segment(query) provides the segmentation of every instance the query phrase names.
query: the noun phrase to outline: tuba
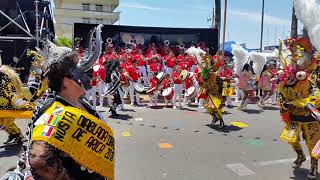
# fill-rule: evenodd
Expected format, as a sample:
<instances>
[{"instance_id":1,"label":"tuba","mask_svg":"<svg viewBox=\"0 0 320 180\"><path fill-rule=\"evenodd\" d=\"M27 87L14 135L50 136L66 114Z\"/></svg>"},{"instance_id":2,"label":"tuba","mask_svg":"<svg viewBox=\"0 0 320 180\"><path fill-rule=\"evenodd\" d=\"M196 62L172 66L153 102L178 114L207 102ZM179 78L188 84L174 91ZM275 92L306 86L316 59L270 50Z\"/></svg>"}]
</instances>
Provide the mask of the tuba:
<instances>
[{"instance_id":1,"label":"tuba","mask_svg":"<svg viewBox=\"0 0 320 180\"><path fill-rule=\"evenodd\" d=\"M182 43L177 46L181 49L184 49L185 48L185 44L183 43Z\"/></svg>"},{"instance_id":2,"label":"tuba","mask_svg":"<svg viewBox=\"0 0 320 180\"><path fill-rule=\"evenodd\" d=\"M113 40L111 39L113 38L107 38L106 41L108 44L111 44Z\"/></svg>"},{"instance_id":3,"label":"tuba","mask_svg":"<svg viewBox=\"0 0 320 180\"><path fill-rule=\"evenodd\" d=\"M170 45L170 41L169 40L165 40L164 43L165 46L169 46Z\"/></svg>"}]
</instances>

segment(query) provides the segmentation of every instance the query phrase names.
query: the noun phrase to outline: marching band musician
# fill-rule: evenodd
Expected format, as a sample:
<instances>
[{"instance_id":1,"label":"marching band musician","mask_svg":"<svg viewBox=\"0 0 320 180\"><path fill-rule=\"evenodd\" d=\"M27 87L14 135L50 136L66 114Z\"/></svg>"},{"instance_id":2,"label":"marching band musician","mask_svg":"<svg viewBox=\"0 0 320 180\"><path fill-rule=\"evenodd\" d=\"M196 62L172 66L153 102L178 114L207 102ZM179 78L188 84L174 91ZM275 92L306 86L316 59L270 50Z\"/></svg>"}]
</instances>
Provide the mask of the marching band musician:
<instances>
[{"instance_id":1,"label":"marching band musician","mask_svg":"<svg viewBox=\"0 0 320 180\"><path fill-rule=\"evenodd\" d=\"M162 88L163 90L170 87L170 84L172 84L172 82L170 78L170 75L168 74L166 74L162 82ZM169 100L168 100L165 98L164 98L166 106L168 106L169 102ZM171 102L172 104L172 99Z\"/></svg>"},{"instance_id":2,"label":"marching band musician","mask_svg":"<svg viewBox=\"0 0 320 180\"><path fill-rule=\"evenodd\" d=\"M122 90L123 88L124 93L119 95L121 96L120 97L122 102L120 106L119 110L124 110L124 95L125 97L128 93L128 89L129 85L128 75L126 71L125 72L125 68L121 63L119 67L120 79L120 83Z\"/></svg>"},{"instance_id":3,"label":"marching band musician","mask_svg":"<svg viewBox=\"0 0 320 180\"><path fill-rule=\"evenodd\" d=\"M233 74L232 76L232 71L228 69L228 66L226 62L225 62L222 67L222 69L219 73L219 75L224 82L223 97L226 104L225 105L225 106L230 107L232 107L232 102L231 97L233 93L233 90L230 85L231 81Z\"/></svg>"},{"instance_id":4,"label":"marching band musician","mask_svg":"<svg viewBox=\"0 0 320 180\"><path fill-rule=\"evenodd\" d=\"M174 66L175 66L177 60L173 52L170 50L168 55L164 58L166 66L166 73L170 75L171 78L172 75Z\"/></svg>"},{"instance_id":5,"label":"marching band musician","mask_svg":"<svg viewBox=\"0 0 320 180\"><path fill-rule=\"evenodd\" d=\"M148 80L149 78L147 73L146 64L144 57L143 53L142 55L142 51L141 49L137 49L138 53L134 55L133 59L134 57L135 61L136 59L139 67L140 74L141 72L144 80L144 85L147 86L148 84Z\"/></svg>"},{"instance_id":6,"label":"marching band musician","mask_svg":"<svg viewBox=\"0 0 320 180\"><path fill-rule=\"evenodd\" d=\"M156 69L151 69L151 76L152 76L149 81L149 90L147 92L148 96L149 94L150 99L149 106L151 107L153 106L157 106L157 99L159 94L158 93L159 80L158 80L156 76L157 74L157 73Z\"/></svg>"},{"instance_id":7,"label":"marching band musician","mask_svg":"<svg viewBox=\"0 0 320 180\"><path fill-rule=\"evenodd\" d=\"M128 67L127 66L127 70L129 77L129 90L130 100L131 104L129 105L133 106L136 98L136 101L137 105L141 105L140 102L140 95L139 93L135 91L135 83L138 83L140 80L140 74L139 69L137 65L137 61L136 60L132 60L132 65Z\"/></svg>"},{"instance_id":8,"label":"marching band musician","mask_svg":"<svg viewBox=\"0 0 320 180\"><path fill-rule=\"evenodd\" d=\"M97 77L98 81L97 84L99 99L99 106L102 107L103 105L104 96L103 95L104 88L106 88L106 84L104 80L106 79L106 71L104 65L103 67L104 62L103 64L98 64L97 66L99 67L96 73L97 73Z\"/></svg>"},{"instance_id":9,"label":"marching band musician","mask_svg":"<svg viewBox=\"0 0 320 180\"><path fill-rule=\"evenodd\" d=\"M90 81L91 87L92 88L86 91L86 96L89 101L91 97L92 99L92 103L93 109L97 110L96 109L96 88L98 80L98 74L92 71L91 75L92 77ZM93 70L91 67L90 71Z\"/></svg>"},{"instance_id":10,"label":"marching band musician","mask_svg":"<svg viewBox=\"0 0 320 180\"><path fill-rule=\"evenodd\" d=\"M122 83L121 84L124 91L124 97L122 98L127 98L129 93L129 79L128 75L129 76L127 71L127 67L126 63L122 62L121 64L120 62L120 78Z\"/></svg>"},{"instance_id":11,"label":"marching band musician","mask_svg":"<svg viewBox=\"0 0 320 180\"><path fill-rule=\"evenodd\" d=\"M190 105L191 103L191 99L188 99L188 97L186 95L188 88L189 88L193 85L192 78L188 75L187 79L183 82L183 87L185 91L183 102L185 105Z\"/></svg>"},{"instance_id":12,"label":"marching band musician","mask_svg":"<svg viewBox=\"0 0 320 180\"><path fill-rule=\"evenodd\" d=\"M182 93L183 89L182 82L182 77L180 75L180 69L176 66L174 69L174 71L172 75L173 80L174 84L174 95L172 103L173 104L173 108L175 109L177 108L176 105L176 99L178 98L179 103L179 107L180 109L184 108L182 106Z\"/></svg>"}]
</instances>

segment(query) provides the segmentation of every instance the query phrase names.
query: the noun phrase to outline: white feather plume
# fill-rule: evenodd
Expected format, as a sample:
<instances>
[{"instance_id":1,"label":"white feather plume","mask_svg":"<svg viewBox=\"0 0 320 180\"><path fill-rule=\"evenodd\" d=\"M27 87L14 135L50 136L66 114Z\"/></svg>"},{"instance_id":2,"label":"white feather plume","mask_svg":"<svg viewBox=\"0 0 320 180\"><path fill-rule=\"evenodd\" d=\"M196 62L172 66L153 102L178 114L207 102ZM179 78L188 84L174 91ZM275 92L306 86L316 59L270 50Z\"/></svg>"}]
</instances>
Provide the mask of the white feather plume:
<instances>
[{"instance_id":1,"label":"white feather plume","mask_svg":"<svg viewBox=\"0 0 320 180\"><path fill-rule=\"evenodd\" d=\"M316 2L316 0L294 0L294 6L297 18L307 27L310 40L313 46L318 50L320 50L320 7Z\"/></svg>"},{"instance_id":2,"label":"white feather plume","mask_svg":"<svg viewBox=\"0 0 320 180\"><path fill-rule=\"evenodd\" d=\"M253 68L254 72L256 75L260 75L263 69L263 67L266 63L266 57L262 54L264 53L252 52L251 52L249 57L250 59L253 63Z\"/></svg>"},{"instance_id":3,"label":"white feather plume","mask_svg":"<svg viewBox=\"0 0 320 180\"><path fill-rule=\"evenodd\" d=\"M239 76L242 70L245 63L247 62L248 58L247 54L249 53L244 49L244 48L237 44L230 45L232 46L232 51L234 63L234 72Z\"/></svg>"},{"instance_id":4,"label":"white feather plume","mask_svg":"<svg viewBox=\"0 0 320 180\"><path fill-rule=\"evenodd\" d=\"M189 48L188 48L186 52L187 53L192 56L195 57L199 65L201 65L203 61L202 56L200 56L205 54L207 53L200 48L201 47L196 48L193 46Z\"/></svg>"}]
</instances>

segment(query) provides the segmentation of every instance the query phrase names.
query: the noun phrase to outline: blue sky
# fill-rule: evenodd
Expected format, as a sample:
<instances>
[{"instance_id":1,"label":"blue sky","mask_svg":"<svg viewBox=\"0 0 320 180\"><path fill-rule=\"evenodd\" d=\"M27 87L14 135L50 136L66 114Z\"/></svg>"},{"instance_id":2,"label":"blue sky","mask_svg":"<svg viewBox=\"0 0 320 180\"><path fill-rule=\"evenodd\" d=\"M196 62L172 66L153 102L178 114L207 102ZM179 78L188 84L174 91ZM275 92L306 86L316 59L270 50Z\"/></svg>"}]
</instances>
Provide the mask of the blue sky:
<instances>
[{"instance_id":1,"label":"blue sky","mask_svg":"<svg viewBox=\"0 0 320 180\"><path fill-rule=\"evenodd\" d=\"M133 0L120 0L120 4L116 11L121 11L120 18L120 25L127 25L169 27L210 27L211 22L207 22L208 17L212 17L212 11L214 0ZM240 43L247 43L247 47L252 48L258 48L260 43L260 32L261 8L262 0L228 0L227 36L225 40L233 40ZM264 45L273 45L277 38L284 38L288 36L290 29L292 5L293 1L291 0L265 0L265 16L264 39ZM222 0L222 4L225 2Z\"/></svg>"}]
</instances>

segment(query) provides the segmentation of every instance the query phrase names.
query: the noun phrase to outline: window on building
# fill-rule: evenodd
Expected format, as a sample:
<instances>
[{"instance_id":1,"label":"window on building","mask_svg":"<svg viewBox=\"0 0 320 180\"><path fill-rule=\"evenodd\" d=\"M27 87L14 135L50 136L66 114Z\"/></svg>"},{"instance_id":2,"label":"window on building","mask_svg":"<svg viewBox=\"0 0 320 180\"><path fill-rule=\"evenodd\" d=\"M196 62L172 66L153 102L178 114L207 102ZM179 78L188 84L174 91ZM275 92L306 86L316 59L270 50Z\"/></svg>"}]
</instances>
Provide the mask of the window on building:
<instances>
[{"instance_id":1,"label":"window on building","mask_svg":"<svg viewBox=\"0 0 320 180\"><path fill-rule=\"evenodd\" d=\"M96 5L96 11L99 12L103 12L103 5L97 4Z\"/></svg>"},{"instance_id":2,"label":"window on building","mask_svg":"<svg viewBox=\"0 0 320 180\"><path fill-rule=\"evenodd\" d=\"M90 23L90 18L83 18L83 23Z\"/></svg>"},{"instance_id":3,"label":"window on building","mask_svg":"<svg viewBox=\"0 0 320 180\"><path fill-rule=\"evenodd\" d=\"M84 3L82 4L83 10L84 11L90 11L90 4Z\"/></svg>"},{"instance_id":4,"label":"window on building","mask_svg":"<svg viewBox=\"0 0 320 180\"><path fill-rule=\"evenodd\" d=\"M96 19L96 24L103 24L103 19Z\"/></svg>"}]
</instances>

